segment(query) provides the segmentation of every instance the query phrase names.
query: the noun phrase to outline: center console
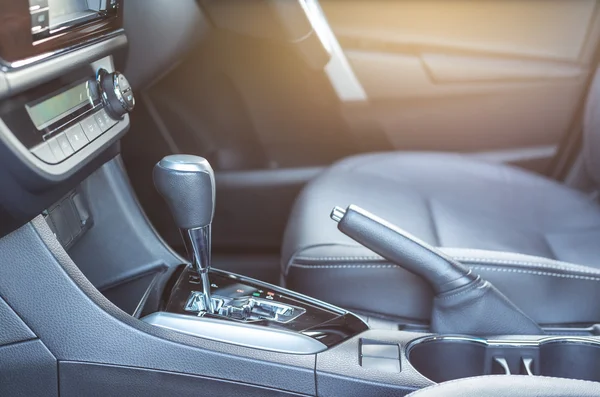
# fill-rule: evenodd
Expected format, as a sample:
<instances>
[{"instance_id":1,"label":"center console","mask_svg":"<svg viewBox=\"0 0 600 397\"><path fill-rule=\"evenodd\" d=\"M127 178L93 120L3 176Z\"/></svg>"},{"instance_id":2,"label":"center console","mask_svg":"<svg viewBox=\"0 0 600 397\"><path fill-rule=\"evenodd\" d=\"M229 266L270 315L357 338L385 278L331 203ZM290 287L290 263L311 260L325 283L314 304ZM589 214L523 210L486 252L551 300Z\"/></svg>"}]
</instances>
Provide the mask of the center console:
<instances>
[{"instance_id":1,"label":"center console","mask_svg":"<svg viewBox=\"0 0 600 397\"><path fill-rule=\"evenodd\" d=\"M211 268L211 225L214 212L215 187L212 169L205 159L189 155L170 155L158 162L153 173L155 186L166 202L180 231L189 254L190 264L179 266L166 283L159 303L153 307L146 306L142 321L156 327L199 338L255 350L258 354L279 353L302 357L314 355L316 359L315 372L318 395L401 395L432 384L468 377L487 375L506 375L545 376L600 381L600 343L594 337L564 337L543 335L545 331L513 305L488 282L421 241L356 206L334 209L331 215L341 231L390 260L422 276L453 310L448 311L445 306L433 309L438 322L433 321L428 332L407 332L396 329L385 330L371 329L363 319L350 312L279 287L245 277ZM462 336L450 334L454 330Z\"/></svg>"}]
</instances>

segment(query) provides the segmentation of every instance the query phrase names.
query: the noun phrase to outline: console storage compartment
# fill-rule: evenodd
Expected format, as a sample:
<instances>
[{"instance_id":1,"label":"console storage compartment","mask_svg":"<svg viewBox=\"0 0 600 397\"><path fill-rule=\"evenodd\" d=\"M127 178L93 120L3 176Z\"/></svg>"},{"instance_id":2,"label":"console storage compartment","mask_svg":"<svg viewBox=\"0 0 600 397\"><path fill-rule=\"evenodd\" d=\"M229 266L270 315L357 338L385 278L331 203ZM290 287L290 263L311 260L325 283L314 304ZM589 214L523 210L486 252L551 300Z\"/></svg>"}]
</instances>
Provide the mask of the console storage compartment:
<instances>
[{"instance_id":1,"label":"console storage compartment","mask_svg":"<svg viewBox=\"0 0 600 397\"><path fill-rule=\"evenodd\" d=\"M412 366L424 376L437 383L461 378L494 374L508 374L535 375L600 381L600 342L587 338L572 338L552 337L540 339L520 340L509 339L493 340L455 336L440 336L419 339L409 344L407 350L407 356Z\"/></svg>"}]
</instances>

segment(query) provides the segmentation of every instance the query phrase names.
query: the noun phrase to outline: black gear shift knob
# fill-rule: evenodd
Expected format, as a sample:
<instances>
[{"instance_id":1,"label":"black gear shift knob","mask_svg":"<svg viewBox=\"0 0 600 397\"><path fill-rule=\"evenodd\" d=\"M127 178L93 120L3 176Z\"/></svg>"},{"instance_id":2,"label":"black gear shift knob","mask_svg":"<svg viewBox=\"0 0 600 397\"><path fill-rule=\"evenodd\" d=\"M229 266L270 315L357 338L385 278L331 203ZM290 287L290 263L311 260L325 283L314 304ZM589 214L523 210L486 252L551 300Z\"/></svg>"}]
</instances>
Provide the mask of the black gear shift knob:
<instances>
[{"instance_id":1,"label":"black gear shift knob","mask_svg":"<svg viewBox=\"0 0 600 397\"><path fill-rule=\"evenodd\" d=\"M155 167L153 173L154 184L167 203L178 227L185 230L193 229L211 225L214 214L215 202L215 188L214 173L207 160L199 156L178 154L164 157Z\"/></svg>"},{"instance_id":2,"label":"black gear shift knob","mask_svg":"<svg viewBox=\"0 0 600 397\"><path fill-rule=\"evenodd\" d=\"M214 173L208 161L201 157L190 155L171 155L163 158L154 168L153 177L156 188L165 200L181 233L193 266L201 278L203 286L203 299L206 310L210 313L214 313L214 306L211 298L210 283L208 274L211 267L211 224L214 216L215 198L215 188Z\"/></svg>"}]
</instances>

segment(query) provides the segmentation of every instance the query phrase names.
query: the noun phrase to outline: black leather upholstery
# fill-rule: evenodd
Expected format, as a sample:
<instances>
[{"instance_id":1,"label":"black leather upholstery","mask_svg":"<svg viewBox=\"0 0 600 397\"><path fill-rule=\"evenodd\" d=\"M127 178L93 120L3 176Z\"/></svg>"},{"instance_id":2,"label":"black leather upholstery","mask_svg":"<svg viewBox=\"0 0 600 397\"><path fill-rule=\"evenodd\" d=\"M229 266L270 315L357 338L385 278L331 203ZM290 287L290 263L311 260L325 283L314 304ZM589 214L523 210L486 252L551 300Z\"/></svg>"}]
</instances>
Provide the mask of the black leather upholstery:
<instances>
[{"instance_id":1,"label":"black leather upholstery","mask_svg":"<svg viewBox=\"0 0 600 397\"><path fill-rule=\"evenodd\" d=\"M497 375L468 378L446 382L416 391L406 397L588 397L600 395L600 383L587 381L533 376L516 376Z\"/></svg>"},{"instance_id":2,"label":"black leather upholstery","mask_svg":"<svg viewBox=\"0 0 600 397\"><path fill-rule=\"evenodd\" d=\"M162 159L153 169L153 178L155 186L166 202L177 226L181 229L191 229L203 227L211 224L214 216L215 200L215 188L214 173L208 161L202 157L190 155L170 155Z\"/></svg>"},{"instance_id":3,"label":"black leather upholstery","mask_svg":"<svg viewBox=\"0 0 600 397\"><path fill-rule=\"evenodd\" d=\"M420 278L378 257L338 231L328 215L333 207L355 204L382 217L430 244L437 246L490 281L529 316L541 324L555 324L597 321L600 317L600 206L588 196L545 178L508 166L477 161L459 155L435 153L389 153L355 156L335 164L310 183L298 198L290 218L284 239L282 266L283 281L287 287L350 309L397 319L428 320L431 313L432 290Z\"/></svg>"}]
</instances>

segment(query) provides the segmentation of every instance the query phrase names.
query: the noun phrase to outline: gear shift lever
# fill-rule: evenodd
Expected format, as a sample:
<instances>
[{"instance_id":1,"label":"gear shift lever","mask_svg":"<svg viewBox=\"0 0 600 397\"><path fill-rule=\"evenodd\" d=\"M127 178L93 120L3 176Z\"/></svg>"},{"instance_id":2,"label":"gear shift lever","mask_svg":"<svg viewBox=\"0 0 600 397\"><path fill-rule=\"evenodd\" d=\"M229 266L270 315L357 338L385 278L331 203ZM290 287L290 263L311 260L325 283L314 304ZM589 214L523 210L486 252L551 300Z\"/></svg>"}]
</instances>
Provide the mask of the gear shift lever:
<instances>
[{"instance_id":1,"label":"gear shift lever","mask_svg":"<svg viewBox=\"0 0 600 397\"><path fill-rule=\"evenodd\" d=\"M154 166L153 177L155 186L166 202L180 231L194 268L198 273L202 280L204 295L204 301L207 312L214 313L210 290L210 283L208 273L211 266L211 224L214 216L215 196L215 188L214 173L208 161L202 157L190 155L171 155L165 157Z\"/></svg>"}]
</instances>

